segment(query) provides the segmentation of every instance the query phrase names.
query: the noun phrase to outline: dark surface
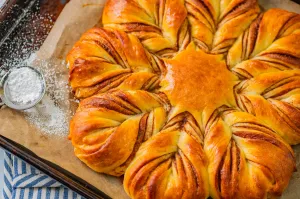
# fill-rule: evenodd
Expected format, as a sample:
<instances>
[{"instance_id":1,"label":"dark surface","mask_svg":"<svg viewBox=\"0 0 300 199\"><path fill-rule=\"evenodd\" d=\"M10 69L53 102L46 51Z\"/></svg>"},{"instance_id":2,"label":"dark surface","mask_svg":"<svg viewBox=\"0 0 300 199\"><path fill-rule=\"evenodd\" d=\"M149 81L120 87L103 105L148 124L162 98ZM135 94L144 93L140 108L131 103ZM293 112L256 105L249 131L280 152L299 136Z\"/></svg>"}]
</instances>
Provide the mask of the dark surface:
<instances>
[{"instance_id":1,"label":"dark surface","mask_svg":"<svg viewBox=\"0 0 300 199\"><path fill-rule=\"evenodd\" d=\"M20 61L29 57L31 53L39 49L43 42L46 38L57 18L65 5L70 0L9 0L5 7L1 9L0 20L0 69L6 69L12 67Z\"/></svg>"},{"instance_id":2,"label":"dark surface","mask_svg":"<svg viewBox=\"0 0 300 199\"><path fill-rule=\"evenodd\" d=\"M58 17L64 6L69 0L9 0L0 11L0 78L1 76L1 71L4 71L16 66L23 60L29 57L34 52L40 48ZM26 148L0 135L0 147L19 157L43 172L75 191L86 198L98 199L99 198L109 198L108 196L96 188L71 173L52 163L42 159Z\"/></svg>"}]
</instances>

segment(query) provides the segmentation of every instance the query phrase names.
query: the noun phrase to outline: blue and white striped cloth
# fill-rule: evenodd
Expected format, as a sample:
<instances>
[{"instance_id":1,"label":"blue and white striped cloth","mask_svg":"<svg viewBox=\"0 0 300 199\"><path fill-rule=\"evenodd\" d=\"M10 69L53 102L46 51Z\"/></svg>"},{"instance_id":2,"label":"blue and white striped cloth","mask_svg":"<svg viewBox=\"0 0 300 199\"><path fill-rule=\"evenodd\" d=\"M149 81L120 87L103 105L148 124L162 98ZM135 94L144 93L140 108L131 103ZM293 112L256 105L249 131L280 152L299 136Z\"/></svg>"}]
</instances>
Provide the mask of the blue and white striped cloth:
<instances>
[{"instance_id":1,"label":"blue and white striped cloth","mask_svg":"<svg viewBox=\"0 0 300 199\"><path fill-rule=\"evenodd\" d=\"M8 199L83 199L83 197L74 192L48 176L26 163L22 160L8 153L5 153L4 162L4 180L3 197L1 198Z\"/></svg>"}]
</instances>

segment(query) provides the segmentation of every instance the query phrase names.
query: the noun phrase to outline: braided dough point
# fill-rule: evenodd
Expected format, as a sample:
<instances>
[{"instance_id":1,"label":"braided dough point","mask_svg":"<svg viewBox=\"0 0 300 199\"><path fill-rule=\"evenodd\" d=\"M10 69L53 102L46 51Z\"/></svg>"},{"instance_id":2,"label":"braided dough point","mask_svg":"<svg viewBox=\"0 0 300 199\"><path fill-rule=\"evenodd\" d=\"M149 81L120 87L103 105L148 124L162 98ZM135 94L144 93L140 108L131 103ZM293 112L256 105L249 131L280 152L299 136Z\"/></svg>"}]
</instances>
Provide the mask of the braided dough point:
<instances>
[{"instance_id":1,"label":"braided dough point","mask_svg":"<svg viewBox=\"0 0 300 199\"><path fill-rule=\"evenodd\" d=\"M69 137L72 141L75 151L76 156L97 172L101 172L116 176L122 175L134 156L141 143L146 140L154 134L158 132L165 122L169 107L168 103L164 100L164 96L160 96L143 91L119 91L100 95L95 95L82 101L70 124L70 133ZM142 102L147 101L147 103Z\"/></svg>"}]
</instances>

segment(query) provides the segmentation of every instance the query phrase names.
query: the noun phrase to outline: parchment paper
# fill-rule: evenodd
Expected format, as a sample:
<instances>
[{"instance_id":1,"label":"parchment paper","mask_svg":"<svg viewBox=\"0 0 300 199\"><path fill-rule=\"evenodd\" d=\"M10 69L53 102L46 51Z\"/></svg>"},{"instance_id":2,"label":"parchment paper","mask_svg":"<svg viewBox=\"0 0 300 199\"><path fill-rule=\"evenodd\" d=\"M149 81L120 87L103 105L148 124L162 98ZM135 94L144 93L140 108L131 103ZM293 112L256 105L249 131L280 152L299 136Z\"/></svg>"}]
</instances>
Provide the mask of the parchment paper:
<instances>
[{"instance_id":1,"label":"parchment paper","mask_svg":"<svg viewBox=\"0 0 300 199\"><path fill-rule=\"evenodd\" d=\"M111 197L120 199L129 197L125 193L120 179L106 175L97 173L91 170L75 157L71 143L67 140L67 131L64 137L51 136L42 132L38 129L30 124L26 121L22 112L15 111L8 108L0 109L0 134L24 146L32 151L42 158L56 164L88 182ZM99 24L105 0L71 0L65 7L37 55L37 60L47 60L51 63L61 64L60 70L62 81L68 81L68 70L61 62L73 45L80 37L83 32L92 27ZM298 171L294 173L287 190L283 194L282 198L287 199L295 199L300 198L300 145L293 147L297 158L297 167ZM260 5L266 9L276 7L299 13L300 13L300 5L287 0L260 0ZM76 104L70 103L61 104L62 108L67 111L76 109Z\"/></svg>"}]
</instances>

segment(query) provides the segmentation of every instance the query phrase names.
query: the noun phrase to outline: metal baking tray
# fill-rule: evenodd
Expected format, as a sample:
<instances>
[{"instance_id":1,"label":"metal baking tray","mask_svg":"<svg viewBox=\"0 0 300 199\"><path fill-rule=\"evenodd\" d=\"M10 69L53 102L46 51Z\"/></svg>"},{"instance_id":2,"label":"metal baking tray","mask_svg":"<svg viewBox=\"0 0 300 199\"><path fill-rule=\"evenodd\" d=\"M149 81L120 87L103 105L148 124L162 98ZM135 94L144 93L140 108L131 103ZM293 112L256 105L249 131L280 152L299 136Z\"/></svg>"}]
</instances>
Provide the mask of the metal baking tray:
<instances>
[{"instance_id":1,"label":"metal baking tray","mask_svg":"<svg viewBox=\"0 0 300 199\"><path fill-rule=\"evenodd\" d=\"M19 60L23 60L29 57L31 53L39 49L66 3L71 0L0 0L0 79L1 77L1 71L7 70L17 64ZM93 199L102 198L111 198L87 182L58 166L39 157L28 149L0 135L0 147L24 160L35 167L78 193L84 197ZM292 0L299 4L300 4L300 0ZM25 41L31 40L30 44Z\"/></svg>"},{"instance_id":2,"label":"metal baking tray","mask_svg":"<svg viewBox=\"0 0 300 199\"><path fill-rule=\"evenodd\" d=\"M0 0L0 79L2 75L4 75L3 71L6 71L15 66L22 60L28 58L31 54L39 49L43 43L64 6L69 0ZM111 198L87 182L79 178L73 174L54 164L39 157L28 149L0 135L0 147L9 152L17 156L71 189L86 198L90 198L94 199L101 198Z\"/></svg>"}]
</instances>

